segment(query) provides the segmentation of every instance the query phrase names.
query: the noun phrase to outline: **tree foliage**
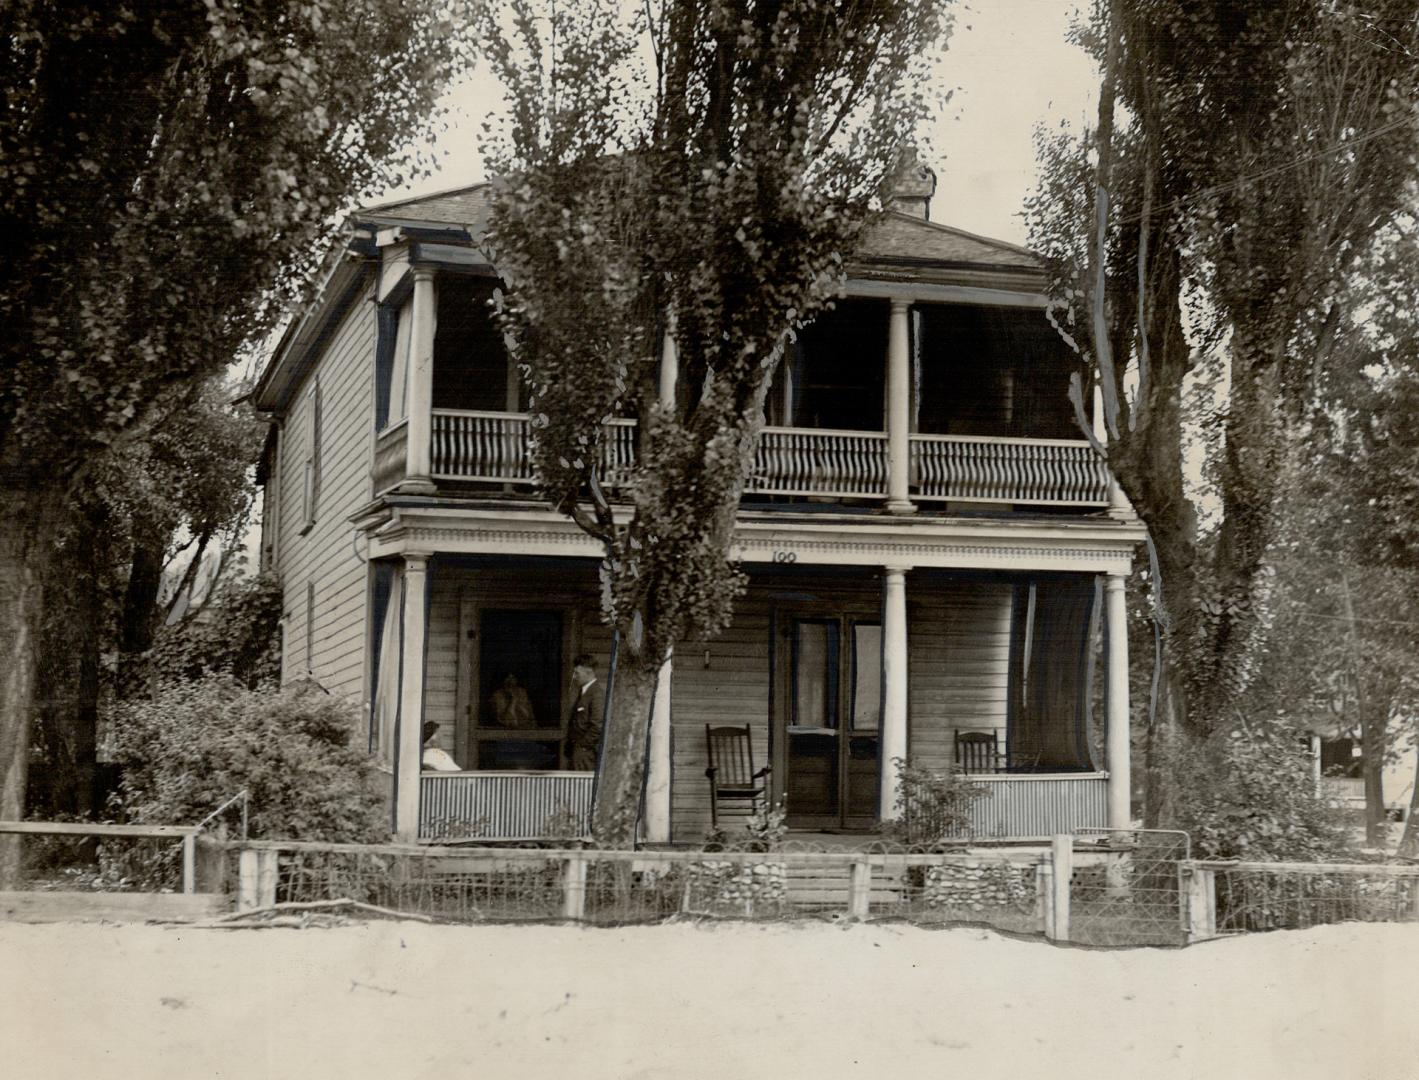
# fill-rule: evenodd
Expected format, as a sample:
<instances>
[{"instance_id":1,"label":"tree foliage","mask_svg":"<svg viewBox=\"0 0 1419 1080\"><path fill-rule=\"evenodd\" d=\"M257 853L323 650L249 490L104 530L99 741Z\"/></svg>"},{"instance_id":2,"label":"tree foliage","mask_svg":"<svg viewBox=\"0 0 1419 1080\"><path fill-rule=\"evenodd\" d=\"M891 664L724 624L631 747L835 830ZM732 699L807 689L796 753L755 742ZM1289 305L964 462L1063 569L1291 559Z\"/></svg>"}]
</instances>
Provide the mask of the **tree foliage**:
<instances>
[{"instance_id":1,"label":"tree foliage","mask_svg":"<svg viewBox=\"0 0 1419 1080\"><path fill-rule=\"evenodd\" d=\"M598 790L597 827L604 840L625 840L640 796L646 729L656 674L677 640L716 633L727 624L744 580L727 558L735 513L761 424L764 398L778 358L794 331L828 302L881 184L928 105L925 74L948 25L942 0L890 0L852 5L815 0L663 0L629 16L617 0L570 5L510 0L490 6L483 28L492 64L508 93L508 120L492 141L491 166L501 176L490 227L493 254L507 287L503 310L529 387L539 481L550 500L605 546L603 611L617 631L617 667ZM609 469L606 422L619 416L638 420L635 464ZM659 390L659 361L668 340L680 372L673 394Z\"/></svg>"},{"instance_id":2,"label":"tree foliage","mask_svg":"<svg viewBox=\"0 0 1419 1080\"><path fill-rule=\"evenodd\" d=\"M1344 284L1412 194L1419 81L1419 22L1411 4L1390 0L1340 4L1311 0L1246 5L1229 0L1100 0L1078 35L1104 69L1097 128L1082 139L1066 132L1040 139L1046 178L1030 205L1033 243L1052 259L1057 281L1053 318L1089 362L1101 393L1110 467L1150 531L1155 608L1167 646L1154 737L1203 737L1239 723L1239 697L1255 679L1267 632L1268 554L1276 538L1289 454L1317 411L1316 382L1336 362L1336 331L1351 314ZM1184 475L1185 411L1199 359L1210 350L1220 356L1227 398L1214 423L1216 522L1199 524ZM1169 789L1151 754L1148 818L1167 817Z\"/></svg>"},{"instance_id":3,"label":"tree foliage","mask_svg":"<svg viewBox=\"0 0 1419 1080\"><path fill-rule=\"evenodd\" d=\"M197 823L243 789L249 793L249 834L256 838L372 842L388 834L388 821L376 790L370 755L348 744L360 723L356 706L306 683L282 689L249 690L223 675L164 685L154 697L120 703L114 717L116 755L125 767L117 801L125 819L140 823Z\"/></svg>"},{"instance_id":4,"label":"tree foliage","mask_svg":"<svg viewBox=\"0 0 1419 1080\"><path fill-rule=\"evenodd\" d=\"M192 380L222 369L310 280L318 240L336 212L358 196L400 178L411 161L404 150L432 124L438 93L469 47L453 18L455 0L256 0L167 0L139 5L21 2L7 9L4 46L9 76L0 109L0 217L10 244L0 278L0 315L7 328L0 368L0 468L11 502L0 537L0 653L13 658L0 681L0 817L16 817L23 805L36 646L49 544L107 449L141 440L164 415L158 405ZM0 878L9 866L9 844L0 853Z\"/></svg>"}]
</instances>

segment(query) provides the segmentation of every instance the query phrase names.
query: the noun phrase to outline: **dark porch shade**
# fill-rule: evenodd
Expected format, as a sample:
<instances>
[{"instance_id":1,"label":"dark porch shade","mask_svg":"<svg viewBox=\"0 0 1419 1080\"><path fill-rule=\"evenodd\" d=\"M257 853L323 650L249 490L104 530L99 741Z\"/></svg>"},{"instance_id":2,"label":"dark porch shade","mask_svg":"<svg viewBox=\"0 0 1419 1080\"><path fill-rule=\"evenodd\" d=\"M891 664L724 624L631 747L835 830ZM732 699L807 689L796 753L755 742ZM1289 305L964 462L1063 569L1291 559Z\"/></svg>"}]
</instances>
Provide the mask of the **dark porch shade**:
<instances>
[{"instance_id":1,"label":"dark porch shade","mask_svg":"<svg viewBox=\"0 0 1419 1080\"><path fill-rule=\"evenodd\" d=\"M1091 750L1092 654L1101 581L1093 576L1040 577L1015 584L1013 601L1009 694L1008 742L1011 753L1039 753L1038 768L1044 771L1096 770L1099 766Z\"/></svg>"}]
</instances>

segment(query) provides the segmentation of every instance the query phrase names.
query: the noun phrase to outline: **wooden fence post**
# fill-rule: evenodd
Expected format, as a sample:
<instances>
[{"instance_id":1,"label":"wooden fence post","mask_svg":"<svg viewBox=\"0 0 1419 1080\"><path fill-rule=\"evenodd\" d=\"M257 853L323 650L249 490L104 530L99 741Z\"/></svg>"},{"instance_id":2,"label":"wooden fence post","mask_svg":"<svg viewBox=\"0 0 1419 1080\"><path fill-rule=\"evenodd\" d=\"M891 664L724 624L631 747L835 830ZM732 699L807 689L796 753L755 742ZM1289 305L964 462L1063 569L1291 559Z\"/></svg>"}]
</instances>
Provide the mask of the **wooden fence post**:
<instances>
[{"instance_id":1,"label":"wooden fence post","mask_svg":"<svg viewBox=\"0 0 1419 1080\"><path fill-rule=\"evenodd\" d=\"M1179 872L1183 877L1182 888L1186 904L1186 926L1188 943L1216 937L1216 874L1214 870L1201 868L1196 863L1184 862L1179 864Z\"/></svg>"},{"instance_id":2,"label":"wooden fence post","mask_svg":"<svg viewBox=\"0 0 1419 1080\"><path fill-rule=\"evenodd\" d=\"M1053 939L1053 869L1048 856L1042 856L1036 866L1036 878L1035 915L1038 925L1038 929L1048 937Z\"/></svg>"},{"instance_id":3,"label":"wooden fence post","mask_svg":"<svg viewBox=\"0 0 1419 1080\"><path fill-rule=\"evenodd\" d=\"M277 888L279 872L279 850L263 849L257 852L257 907L268 907L276 904Z\"/></svg>"},{"instance_id":4,"label":"wooden fence post","mask_svg":"<svg viewBox=\"0 0 1419 1080\"><path fill-rule=\"evenodd\" d=\"M196 833L188 833L182 837L182 892L188 896L196 892Z\"/></svg>"},{"instance_id":5,"label":"wooden fence post","mask_svg":"<svg viewBox=\"0 0 1419 1080\"><path fill-rule=\"evenodd\" d=\"M1052 933L1047 928L1047 935L1054 941L1070 941L1070 891L1073 868L1073 840L1070 834L1058 834L1053 837L1051 854L1052 870Z\"/></svg>"},{"instance_id":6,"label":"wooden fence post","mask_svg":"<svg viewBox=\"0 0 1419 1080\"><path fill-rule=\"evenodd\" d=\"M870 910L871 867L868 855L862 854L856 857L850 868L851 873L849 895L849 917L860 920L867 920Z\"/></svg>"},{"instance_id":7,"label":"wooden fence post","mask_svg":"<svg viewBox=\"0 0 1419 1080\"><path fill-rule=\"evenodd\" d=\"M259 907L259 871L258 852L251 849L242 849L239 854L237 911L246 911Z\"/></svg>"},{"instance_id":8,"label":"wooden fence post","mask_svg":"<svg viewBox=\"0 0 1419 1080\"><path fill-rule=\"evenodd\" d=\"M569 854L564 860L563 879L563 918L567 920L582 921L585 913L585 898L587 878L587 861L582 853Z\"/></svg>"}]
</instances>

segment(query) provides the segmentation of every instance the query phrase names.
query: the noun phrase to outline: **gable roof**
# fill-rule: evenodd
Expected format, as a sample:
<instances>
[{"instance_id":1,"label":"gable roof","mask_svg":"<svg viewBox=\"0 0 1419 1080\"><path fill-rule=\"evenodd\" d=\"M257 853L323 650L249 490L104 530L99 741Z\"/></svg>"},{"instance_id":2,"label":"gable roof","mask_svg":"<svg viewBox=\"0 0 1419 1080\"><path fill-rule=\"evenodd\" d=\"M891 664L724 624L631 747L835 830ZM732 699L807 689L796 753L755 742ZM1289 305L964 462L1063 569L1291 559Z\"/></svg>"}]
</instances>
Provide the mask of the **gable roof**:
<instances>
[{"instance_id":1,"label":"gable roof","mask_svg":"<svg viewBox=\"0 0 1419 1080\"><path fill-rule=\"evenodd\" d=\"M435 224L464 226L473 238L481 236L486 227L492 200L492 184L487 181L469 186L428 195L378 204L358 210L352 215L356 220L378 224Z\"/></svg>"},{"instance_id":2,"label":"gable roof","mask_svg":"<svg viewBox=\"0 0 1419 1080\"><path fill-rule=\"evenodd\" d=\"M860 262L905 262L1034 270L1043 269L1038 257L1026 248L895 211L886 211L871 224L853 260ZM376 205L356 211L355 219L377 225L455 225L464 227L475 242L484 234L492 202L492 184L485 181L471 186Z\"/></svg>"},{"instance_id":3,"label":"gable roof","mask_svg":"<svg viewBox=\"0 0 1419 1080\"><path fill-rule=\"evenodd\" d=\"M916 262L929 262L1039 270L1044 266L1034 253L1023 247L894 211L888 211L871 224L853 258L860 261L907 259Z\"/></svg>"}]
</instances>

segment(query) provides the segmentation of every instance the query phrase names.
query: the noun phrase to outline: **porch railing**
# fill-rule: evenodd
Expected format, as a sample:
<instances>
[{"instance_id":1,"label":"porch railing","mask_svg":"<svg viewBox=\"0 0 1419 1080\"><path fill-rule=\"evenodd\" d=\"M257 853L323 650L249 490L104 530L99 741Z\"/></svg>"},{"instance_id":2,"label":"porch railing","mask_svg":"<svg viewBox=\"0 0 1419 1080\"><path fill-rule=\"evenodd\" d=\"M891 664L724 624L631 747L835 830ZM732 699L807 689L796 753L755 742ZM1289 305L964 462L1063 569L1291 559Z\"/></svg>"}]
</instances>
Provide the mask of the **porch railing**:
<instances>
[{"instance_id":1,"label":"porch railing","mask_svg":"<svg viewBox=\"0 0 1419 1080\"><path fill-rule=\"evenodd\" d=\"M911 498L927 501L962 501L1030 505L1108 506L1107 468L1086 442L966 436L913 435L910 439ZM770 427L763 430L746 494L871 499L886 499L889 479L888 436L881 432ZM431 466L436 479L508 484L533 483L529 416L523 413L435 409L431 419ZM602 474L609 487L624 483L636 457L635 421L611 420L602 444ZM392 485L402 474L406 457L407 428L401 423L378 436L375 458L376 491Z\"/></svg>"},{"instance_id":2,"label":"porch railing","mask_svg":"<svg viewBox=\"0 0 1419 1080\"><path fill-rule=\"evenodd\" d=\"M554 831L569 827L578 836L588 835L594 777L592 773L507 771L467 773L421 773L421 786L419 838L450 840L480 838L506 840L526 840L544 838Z\"/></svg>"},{"instance_id":3,"label":"porch railing","mask_svg":"<svg viewBox=\"0 0 1419 1080\"><path fill-rule=\"evenodd\" d=\"M1086 442L1065 440L1034 440L972 436L914 435L910 437L914 497L923 500L949 500L1046 505L1108 505L1108 476L1105 464Z\"/></svg>"},{"instance_id":4,"label":"porch railing","mask_svg":"<svg viewBox=\"0 0 1419 1080\"><path fill-rule=\"evenodd\" d=\"M1030 774L972 775L970 781L987 787L990 796L975 800L970 806L971 834L980 839L1039 839L1084 828L1099 828L1107 825L1107 773L1080 773L1076 774Z\"/></svg>"},{"instance_id":5,"label":"porch railing","mask_svg":"<svg viewBox=\"0 0 1419 1080\"><path fill-rule=\"evenodd\" d=\"M769 427L763 430L756 453L753 473L746 487L746 493L767 494L886 498L888 477L888 441L885 433Z\"/></svg>"}]
</instances>

